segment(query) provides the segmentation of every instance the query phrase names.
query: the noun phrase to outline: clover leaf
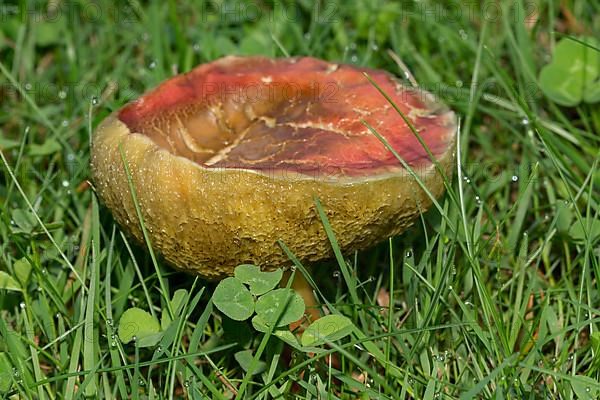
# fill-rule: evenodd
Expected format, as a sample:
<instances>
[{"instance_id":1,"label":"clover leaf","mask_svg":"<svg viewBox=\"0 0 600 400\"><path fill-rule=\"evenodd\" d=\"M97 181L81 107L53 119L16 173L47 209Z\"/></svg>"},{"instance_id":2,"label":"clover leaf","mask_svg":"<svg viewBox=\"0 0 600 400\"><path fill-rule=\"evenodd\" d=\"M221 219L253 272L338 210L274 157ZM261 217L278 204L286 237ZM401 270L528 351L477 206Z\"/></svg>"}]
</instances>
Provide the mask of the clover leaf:
<instances>
[{"instance_id":1,"label":"clover leaf","mask_svg":"<svg viewBox=\"0 0 600 400\"><path fill-rule=\"evenodd\" d=\"M569 230L569 236L577 243L584 244L589 237L590 243L593 243L600 238L600 220L593 218L585 218L580 221L578 220L574 222L571 226Z\"/></svg>"},{"instance_id":2,"label":"clover leaf","mask_svg":"<svg viewBox=\"0 0 600 400\"><path fill-rule=\"evenodd\" d=\"M256 310L257 316L269 326L273 326L277 322L276 326L279 327L287 325L298 320L303 316L305 309L304 299L292 289L281 288L272 291L260 297L256 303Z\"/></svg>"},{"instance_id":3,"label":"clover leaf","mask_svg":"<svg viewBox=\"0 0 600 400\"><path fill-rule=\"evenodd\" d=\"M249 264L243 264L238 266L237 266L234 273L236 278L240 279L244 283L248 285L251 293L256 296L262 295L276 287L281 280L284 272L280 269L270 272L263 271L257 266Z\"/></svg>"},{"instance_id":4,"label":"clover leaf","mask_svg":"<svg viewBox=\"0 0 600 400\"><path fill-rule=\"evenodd\" d=\"M600 101L600 50L600 45L596 39L589 37L576 41L570 38L565 38L558 43L554 51L552 62L542 69L539 76L539 84L541 89L549 99L560 105L573 107L584 101L588 103L594 103Z\"/></svg>"},{"instance_id":5,"label":"clover leaf","mask_svg":"<svg viewBox=\"0 0 600 400\"><path fill-rule=\"evenodd\" d=\"M252 350L243 350L234 354L234 357L239 364L245 372L250 372L251 368L254 358ZM258 374L262 372L266 369L267 365L264 361L258 360L255 365L252 371L252 375Z\"/></svg>"},{"instance_id":6,"label":"clover leaf","mask_svg":"<svg viewBox=\"0 0 600 400\"><path fill-rule=\"evenodd\" d=\"M4 271L0 271L0 290L3 289L10 291L21 291L22 289L19 283L10 275L6 272Z\"/></svg>"},{"instance_id":7,"label":"clover leaf","mask_svg":"<svg viewBox=\"0 0 600 400\"><path fill-rule=\"evenodd\" d=\"M219 283L213 295L213 302L218 309L230 318L237 321L242 321L248 319L254 312L254 299L251 293L244 285L241 280L235 277L229 277Z\"/></svg>"},{"instance_id":8,"label":"clover leaf","mask_svg":"<svg viewBox=\"0 0 600 400\"><path fill-rule=\"evenodd\" d=\"M327 315L313 322L304 332L301 339L302 346L316 346L328 342L332 342L340 339L346 336L352 332L354 328L352 321L346 317L339 315Z\"/></svg>"},{"instance_id":9,"label":"clover leaf","mask_svg":"<svg viewBox=\"0 0 600 400\"><path fill-rule=\"evenodd\" d=\"M160 325L157 319L147 312L139 308L134 307L126 310L121 317L118 329L118 334L120 339L123 343L127 343L135 339L140 341L137 347L148 347L154 345L156 336L160 333Z\"/></svg>"}]
</instances>

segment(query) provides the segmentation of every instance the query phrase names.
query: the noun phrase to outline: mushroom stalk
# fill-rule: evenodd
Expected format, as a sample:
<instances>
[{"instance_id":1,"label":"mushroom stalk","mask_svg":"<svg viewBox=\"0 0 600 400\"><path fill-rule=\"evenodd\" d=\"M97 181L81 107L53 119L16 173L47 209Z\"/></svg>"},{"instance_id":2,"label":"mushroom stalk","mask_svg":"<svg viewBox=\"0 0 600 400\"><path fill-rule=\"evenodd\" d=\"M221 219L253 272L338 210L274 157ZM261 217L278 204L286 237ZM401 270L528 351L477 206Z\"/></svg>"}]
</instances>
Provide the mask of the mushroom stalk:
<instances>
[{"instance_id":1,"label":"mushroom stalk","mask_svg":"<svg viewBox=\"0 0 600 400\"><path fill-rule=\"evenodd\" d=\"M320 308L320 304L315 297L313 289L302 273L296 272L294 275L294 279L291 284L291 288L299 294L303 299L306 307L305 314L305 319L312 322L321 317ZM291 276L291 272L287 271L284 274L281 285L285 288ZM297 328L302 326L304 321L300 320L290 325L290 330L294 331Z\"/></svg>"}]
</instances>

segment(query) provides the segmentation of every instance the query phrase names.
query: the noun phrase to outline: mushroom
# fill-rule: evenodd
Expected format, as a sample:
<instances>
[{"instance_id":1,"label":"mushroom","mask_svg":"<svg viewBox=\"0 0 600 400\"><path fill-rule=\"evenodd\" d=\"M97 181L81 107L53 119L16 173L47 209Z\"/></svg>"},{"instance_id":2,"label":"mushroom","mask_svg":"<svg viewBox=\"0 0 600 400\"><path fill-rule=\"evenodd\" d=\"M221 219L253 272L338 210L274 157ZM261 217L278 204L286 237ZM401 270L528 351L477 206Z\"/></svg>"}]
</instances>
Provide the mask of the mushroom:
<instances>
[{"instance_id":1,"label":"mushroom","mask_svg":"<svg viewBox=\"0 0 600 400\"><path fill-rule=\"evenodd\" d=\"M93 137L91 157L93 179L98 194L120 225L140 242L143 235L129 188L128 177L122 157L126 160L143 219L153 245L173 267L214 280L230 275L238 264L253 263L267 269L292 264L277 242L282 240L301 262L311 263L331 257L333 253L315 206L315 197L320 200L343 252L366 248L409 227L415 217L431 205L431 200L416 180L363 121L368 122L407 163L434 196L440 196L444 190L442 175L403 117L365 76L365 72L388 95L414 127L445 173L450 176L456 129L456 115L426 92L405 86L386 71L332 63L308 57L278 59L229 56L197 67L188 73L176 76L110 115L97 128Z\"/></svg>"}]
</instances>

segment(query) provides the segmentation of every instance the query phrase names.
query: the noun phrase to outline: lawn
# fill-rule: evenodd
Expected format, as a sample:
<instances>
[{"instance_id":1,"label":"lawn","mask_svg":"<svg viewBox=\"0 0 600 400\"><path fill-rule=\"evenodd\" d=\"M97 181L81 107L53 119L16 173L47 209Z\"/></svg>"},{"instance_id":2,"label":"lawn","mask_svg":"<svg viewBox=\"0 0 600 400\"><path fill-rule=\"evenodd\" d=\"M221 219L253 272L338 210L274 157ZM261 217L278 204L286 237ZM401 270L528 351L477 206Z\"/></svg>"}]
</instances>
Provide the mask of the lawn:
<instances>
[{"instance_id":1,"label":"lawn","mask_svg":"<svg viewBox=\"0 0 600 400\"><path fill-rule=\"evenodd\" d=\"M118 1L0 1L0 394L4 399L149 398L454 399L591 399L600 397L600 94L600 45L586 38L600 38L600 2L583 0L473 1L295 0L297 1ZM310 275L322 309L351 323L351 333L308 350L294 347L245 321L233 321L213 305L216 284L175 271L124 232L95 195L89 167L91 132L107 115L169 77L228 54L280 57L303 55L386 70L435 94L456 112L460 120L454 176L445 193L408 231L365 251L346 254L312 267L300 265L294 271ZM124 312L139 309L132 320L161 332L143 344L122 332ZM597 62L580 75L588 56ZM565 42L570 49L555 52Z\"/></svg>"}]
</instances>

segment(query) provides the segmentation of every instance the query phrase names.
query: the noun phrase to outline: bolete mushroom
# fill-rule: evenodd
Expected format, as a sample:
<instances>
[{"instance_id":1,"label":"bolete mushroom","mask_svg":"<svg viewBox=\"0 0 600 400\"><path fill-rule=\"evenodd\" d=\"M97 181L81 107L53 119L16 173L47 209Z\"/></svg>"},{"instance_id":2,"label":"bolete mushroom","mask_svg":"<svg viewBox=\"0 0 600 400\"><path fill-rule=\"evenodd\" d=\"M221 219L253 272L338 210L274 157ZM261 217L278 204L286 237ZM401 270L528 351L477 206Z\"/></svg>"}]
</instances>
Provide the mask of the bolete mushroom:
<instances>
[{"instance_id":1,"label":"bolete mushroom","mask_svg":"<svg viewBox=\"0 0 600 400\"><path fill-rule=\"evenodd\" d=\"M235 266L242 263L251 263L267 268L289 265L290 261L277 242L281 239L301 261L311 263L330 257L333 253L315 206L315 197L321 201L342 250L346 252L366 248L407 228L416 216L431 206L431 200L391 151L361 121L367 121L418 175L433 196L442 195L444 188L442 178L425 149L399 113L365 76L364 71L387 93L415 128L446 174L451 175L456 128L455 114L426 92L405 86L392 75L384 71L328 62L308 57L278 59L230 56L200 66L187 73L173 77L106 118L94 132L91 158L93 178L98 194L120 224L138 240L144 240L130 191L122 154L126 160L141 212L153 246L176 268L214 280L232 274Z\"/></svg>"}]
</instances>

